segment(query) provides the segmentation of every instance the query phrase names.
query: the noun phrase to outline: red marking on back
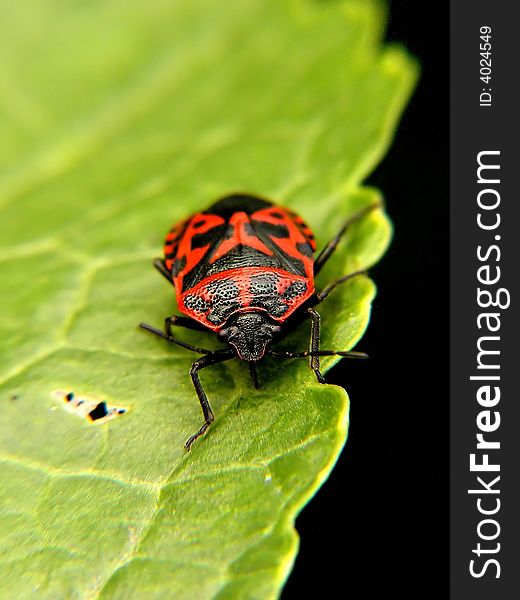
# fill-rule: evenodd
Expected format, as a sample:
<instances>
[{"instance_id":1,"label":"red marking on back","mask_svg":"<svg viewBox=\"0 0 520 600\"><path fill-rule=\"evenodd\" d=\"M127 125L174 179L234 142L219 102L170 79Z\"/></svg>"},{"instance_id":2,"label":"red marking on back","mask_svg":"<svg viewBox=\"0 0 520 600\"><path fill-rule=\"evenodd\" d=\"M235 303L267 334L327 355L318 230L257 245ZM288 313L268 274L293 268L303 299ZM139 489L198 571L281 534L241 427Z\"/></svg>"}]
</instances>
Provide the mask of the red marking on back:
<instances>
[{"instance_id":1,"label":"red marking on back","mask_svg":"<svg viewBox=\"0 0 520 600\"><path fill-rule=\"evenodd\" d=\"M252 247L262 252L267 255L272 255L272 253L256 235L252 235L248 232L247 225L251 223L249 216L244 212L235 212L229 220L229 224L233 226L233 236L223 241L218 247L216 251L213 255L210 262L214 262L226 254L234 247L239 244Z\"/></svg>"},{"instance_id":2,"label":"red marking on back","mask_svg":"<svg viewBox=\"0 0 520 600\"><path fill-rule=\"evenodd\" d=\"M186 257L186 263L183 269L174 279L177 295L181 295L183 276L199 263L208 249L210 242L204 246L191 250L191 242L193 237L198 234L203 234L226 221L220 216L209 214L196 214L189 220L183 233L177 244L174 257L166 260L166 267L171 271L174 260L177 258ZM167 237L164 249L165 255L169 253L174 245L169 242Z\"/></svg>"},{"instance_id":3,"label":"red marking on back","mask_svg":"<svg viewBox=\"0 0 520 600\"><path fill-rule=\"evenodd\" d=\"M314 293L314 259L298 249L303 244L308 244L314 252L316 246L312 232L301 218L293 212L278 206L269 206L249 215L244 211L236 211L228 221L233 228L231 237L221 240L208 260L211 265L238 245L248 246L272 257L278 247L286 256L280 255L281 268L253 265L220 272L203 278L192 287L182 292L184 275L196 268L206 254L210 246L217 241L210 233L208 237L208 243L201 247L192 249L192 241L195 235L202 235L217 227L226 223L225 218L214 214L198 213L172 227L166 237L164 246L165 262L167 269L171 271L175 261L179 259L184 263L180 271L173 278L179 310L212 330L218 331L224 324L216 325L207 320L206 316L210 311L209 307L204 314L188 309L184 304L184 299L188 294L198 296L209 303L215 299L206 286L217 280L231 279L239 291L237 298L240 307L234 312L268 312L261 308L250 306L253 296L250 290L251 277L269 272L279 274L276 293L288 307L286 313L277 318L270 315L276 321L283 322ZM266 227L264 241L255 233L251 221L286 227L289 237L277 237L269 234ZM305 281L307 286L306 291L298 296L283 298L284 293L294 282ZM303 263L305 275L297 275L284 268L282 264L293 258ZM221 236L223 231L221 227L215 234ZM288 270L292 266L287 264Z\"/></svg>"},{"instance_id":4,"label":"red marking on back","mask_svg":"<svg viewBox=\"0 0 520 600\"><path fill-rule=\"evenodd\" d=\"M306 292L298 296L284 301L288 308L286 312L280 317L271 316L275 322L283 322L314 293L314 284L305 277L293 274L282 269L278 269L252 266L239 269L234 269L218 273L206 278L182 295L177 294L177 301L179 310L210 329L217 332L226 324L224 323L216 325L210 322L207 318L210 309L197 313L185 306L184 300L187 295L199 296L208 303L215 301L215 295L208 290L209 284L219 280L232 280L238 289L238 294L235 299L241 306L229 314L226 320L237 313L254 312L268 313L266 310L250 305L254 297L250 290L251 278L256 275L261 275L267 272L279 274L279 281L277 287L277 294L280 295L288 289L291 284L300 281L305 282L307 286Z\"/></svg>"},{"instance_id":5,"label":"red marking on back","mask_svg":"<svg viewBox=\"0 0 520 600\"><path fill-rule=\"evenodd\" d=\"M310 242L302 230L305 225L302 219L298 218L304 226L299 226L295 218L291 216L287 210L281 207L277 206L259 210L254 213L250 218L263 222L270 223L274 225L284 225L289 231L289 238L281 238L271 237L270 239L286 254L303 262L307 278L313 282L314 266L314 261L312 256L306 256L298 250L298 244L309 243L313 251L315 248L315 244ZM279 213L283 215L283 218L275 217L270 213Z\"/></svg>"}]
</instances>

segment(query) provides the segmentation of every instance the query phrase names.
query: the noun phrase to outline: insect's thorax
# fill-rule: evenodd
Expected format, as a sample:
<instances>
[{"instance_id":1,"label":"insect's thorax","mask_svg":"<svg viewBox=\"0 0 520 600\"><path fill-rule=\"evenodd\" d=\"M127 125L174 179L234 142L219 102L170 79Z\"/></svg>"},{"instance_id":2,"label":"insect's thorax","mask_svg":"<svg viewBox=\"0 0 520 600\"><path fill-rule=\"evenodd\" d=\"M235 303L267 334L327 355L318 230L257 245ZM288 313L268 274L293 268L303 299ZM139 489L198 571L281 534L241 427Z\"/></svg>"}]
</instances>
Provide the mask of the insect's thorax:
<instances>
[{"instance_id":1,"label":"insect's thorax","mask_svg":"<svg viewBox=\"0 0 520 600\"><path fill-rule=\"evenodd\" d=\"M237 268L215 274L203 280L184 295L178 295L178 303L179 309L212 329L217 330L224 325L230 316L236 313L253 312L265 312L277 321L283 321L314 292L313 283L304 277L279 269L251 266L249 267Z\"/></svg>"}]
</instances>

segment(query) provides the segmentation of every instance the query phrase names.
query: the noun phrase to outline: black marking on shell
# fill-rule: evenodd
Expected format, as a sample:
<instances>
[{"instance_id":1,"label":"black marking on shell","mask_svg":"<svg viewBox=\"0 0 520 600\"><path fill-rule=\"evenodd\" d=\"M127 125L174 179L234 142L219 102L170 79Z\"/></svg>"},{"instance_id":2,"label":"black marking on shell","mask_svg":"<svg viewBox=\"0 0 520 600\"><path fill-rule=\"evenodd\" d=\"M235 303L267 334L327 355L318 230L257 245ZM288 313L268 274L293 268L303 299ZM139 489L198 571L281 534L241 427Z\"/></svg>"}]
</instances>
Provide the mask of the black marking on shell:
<instances>
[{"instance_id":1,"label":"black marking on shell","mask_svg":"<svg viewBox=\"0 0 520 600\"><path fill-rule=\"evenodd\" d=\"M274 240L273 232L276 230L272 228L282 227L288 233L288 229L284 226L273 225L257 220L252 220L251 223L255 234L273 253L276 265L272 265L295 274L306 276L305 266L302 260L288 255ZM280 234L282 230L278 230Z\"/></svg>"},{"instance_id":2,"label":"black marking on shell","mask_svg":"<svg viewBox=\"0 0 520 600\"><path fill-rule=\"evenodd\" d=\"M239 289L233 280L228 278L211 281L205 287L208 293L212 296L211 304L214 306L222 302L226 302L235 299L239 294Z\"/></svg>"},{"instance_id":3,"label":"black marking on shell","mask_svg":"<svg viewBox=\"0 0 520 600\"><path fill-rule=\"evenodd\" d=\"M278 211L271 211L270 214L273 218L281 219L285 219L284 214Z\"/></svg>"},{"instance_id":4,"label":"black marking on shell","mask_svg":"<svg viewBox=\"0 0 520 600\"><path fill-rule=\"evenodd\" d=\"M192 237L191 242L191 248L192 250L210 245L211 244L216 241L219 241L224 235L227 228L227 224L222 224L217 226L216 226L203 233L196 234Z\"/></svg>"},{"instance_id":5,"label":"black marking on shell","mask_svg":"<svg viewBox=\"0 0 520 600\"><path fill-rule=\"evenodd\" d=\"M165 253L165 259L171 259L175 258L177 254L178 246L177 244L174 244L170 249L169 251Z\"/></svg>"},{"instance_id":6,"label":"black marking on shell","mask_svg":"<svg viewBox=\"0 0 520 600\"><path fill-rule=\"evenodd\" d=\"M302 242L297 244L297 250L302 254L305 256L310 257L313 255L313 251L311 245L307 242Z\"/></svg>"},{"instance_id":7,"label":"black marking on shell","mask_svg":"<svg viewBox=\"0 0 520 600\"><path fill-rule=\"evenodd\" d=\"M256 237L257 235L256 231L254 229L249 221L244 223L244 229L247 235L251 237Z\"/></svg>"},{"instance_id":8,"label":"black marking on shell","mask_svg":"<svg viewBox=\"0 0 520 600\"><path fill-rule=\"evenodd\" d=\"M231 301L229 302L223 302L213 307L206 317L208 321L215 325L223 324L228 318L231 314L235 312L241 308L241 304L237 301Z\"/></svg>"},{"instance_id":9,"label":"black marking on shell","mask_svg":"<svg viewBox=\"0 0 520 600\"><path fill-rule=\"evenodd\" d=\"M276 238L284 239L289 237L289 230L286 225L278 224L273 224L268 222L256 220L252 220L253 227L260 230L271 237Z\"/></svg>"},{"instance_id":10,"label":"black marking on shell","mask_svg":"<svg viewBox=\"0 0 520 600\"><path fill-rule=\"evenodd\" d=\"M292 300L304 294L307 290L307 282L299 280L294 282L289 285L287 289L283 292L282 297L287 300Z\"/></svg>"},{"instance_id":11,"label":"black marking on shell","mask_svg":"<svg viewBox=\"0 0 520 600\"><path fill-rule=\"evenodd\" d=\"M259 295L273 295L277 293L277 284L280 278L279 274L266 272L258 275L251 276L249 290L254 296Z\"/></svg>"},{"instance_id":12,"label":"black marking on shell","mask_svg":"<svg viewBox=\"0 0 520 600\"><path fill-rule=\"evenodd\" d=\"M204 274L205 277L230 269L243 268L252 266L280 268L280 262L275 255L268 255L256 249L246 245L238 244L230 249L227 253L208 266Z\"/></svg>"},{"instance_id":13,"label":"black marking on shell","mask_svg":"<svg viewBox=\"0 0 520 600\"><path fill-rule=\"evenodd\" d=\"M215 214L221 216L228 221L235 212L244 212L248 215L250 215L257 211L267 207L272 206L272 203L266 200L245 194L233 194L222 198L209 207L205 212L205 214Z\"/></svg>"},{"instance_id":14,"label":"black marking on shell","mask_svg":"<svg viewBox=\"0 0 520 600\"><path fill-rule=\"evenodd\" d=\"M177 277L181 271L185 268L186 264L186 258L184 255L183 257L175 259L172 264L171 269L171 273L173 277Z\"/></svg>"},{"instance_id":15,"label":"black marking on shell","mask_svg":"<svg viewBox=\"0 0 520 600\"><path fill-rule=\"evenodd\" d=\"M190 310L197 313L205 313L211 306L200 296L193 294L188 294L184 299L184 305Z\"/></svg>"},{"instance_id":16,"label":"black marking on shell","mask_svg":"<svg viewBox=\"0 0 520 600\"><path fill-rule=\"evenodd\" d=\"M228 224L224 236L225 239L230 239L232 238L234 234L235 228L232 224Z\"/></svg>"},{"instance_id":17,"label":"black marking on shell","mask_svg":"<svg viewBox=\"0 0 520 600\"><path fill-rule=\"evenodd\" d=\"M219 325L224 323L230 315L240 309L241 305L237 298L240 291L235 282L229 278L209 282L205 287L207 293L211 296L211 300L209 304L211 309L206 317L208 321L214 325Z\"/></svg>"},{"instance_id":18,"label":"black marking on shell","mask_svg":"<svg viewBox=\"0 0 520 600\"><path fill-rule=\"evenodd\" d=\"M287 303L283 302L281 298L274 296L254 296L249 306L266 310L267 313L273 317L281 317L288 309Z\"/></svg>"}]
</instances>

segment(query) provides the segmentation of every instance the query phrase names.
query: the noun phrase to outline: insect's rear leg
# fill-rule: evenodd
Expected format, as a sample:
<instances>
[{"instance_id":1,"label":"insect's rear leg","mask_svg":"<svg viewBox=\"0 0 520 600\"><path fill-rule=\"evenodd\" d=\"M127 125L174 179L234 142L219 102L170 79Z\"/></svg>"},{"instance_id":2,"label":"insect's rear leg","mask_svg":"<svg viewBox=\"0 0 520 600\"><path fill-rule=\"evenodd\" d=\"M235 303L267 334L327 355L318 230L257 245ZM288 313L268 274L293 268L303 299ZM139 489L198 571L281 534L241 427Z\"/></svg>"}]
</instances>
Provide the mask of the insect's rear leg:
<instances>
[{"instance_id":1,"label":"insect's rear leg","mask_svg":"<svg viewBox=\"0 0 520 600\"><path fill-rule=\"evenodd\" d=\"M377 202L361 209L355 213L345 222L336 236L330 240L326 246L322 250L317 257L314 264L314 275L316 276L320 271L335 250L341 239L350 227L371 211L381 206L381 203Z\"/></svg>"},{"instance_id":2,"label":"insect's rear leg","mask_svg":"<svg viewBox=\"0 0 520 600\"><path fill-rule=\"evenodd\" d=\"M206 394L201 384L198 372L202 369L215 364L229 360L235 356L230 349L228 352L224 352L206 355L195 361L190 370L190 375L200 403L205 421L197 433L189 437L185 444L185 448L189 451L193 443L206 432L209 427L214 420L214 416Z\"/></svg>"}]
</instances>

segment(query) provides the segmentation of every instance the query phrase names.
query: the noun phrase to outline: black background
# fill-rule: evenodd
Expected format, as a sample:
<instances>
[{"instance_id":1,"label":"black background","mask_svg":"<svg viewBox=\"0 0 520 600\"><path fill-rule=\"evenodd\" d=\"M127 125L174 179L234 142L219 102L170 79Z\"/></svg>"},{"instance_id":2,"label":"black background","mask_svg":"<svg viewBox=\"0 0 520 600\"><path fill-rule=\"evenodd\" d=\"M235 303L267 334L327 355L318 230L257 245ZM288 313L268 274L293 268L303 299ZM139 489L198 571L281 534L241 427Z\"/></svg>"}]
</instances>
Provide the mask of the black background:
<instances>
[{"instance_id":1,"label":"black background","mask_svg":"<svg viewBox=\"0 0 520 600\"><path fill-rule=\"evenodd\" d=\"M367 182L382 189L396 232L389 252L371 272L378 288L370 325L358 348L370 354L369 361L342 362L327 377L329 382L344 385L352 398L349 440L329 480L298 518L296 526L301 538L299 555L281 598L286 599L330 595L365 600L384 597L414 598L449 598L449 203L449 2L430 3L413 1L391 1L386 41L403 43L421 62L421 80L406 111L389 154Z\"/></svg>"},{"instance_id":2,"label":"black background","mask_svg":"<svg viewBox=\"0 0 520 600\"><path fill-rule=\"evenodd\" d=\"M513 73L517 72L518 56L514 43L518 28L517 7L511 3L474 0L469 11L460 1L451 3L451 38L452 42L450 98L451 194L451 344L451 515L451 589L453 598L507 600L518 597L518 540L520 536L520 482L518 476L518 424L520 420L520 405L518 401L518 341L519 321L517 308L520 295L520 280L518 276L519 237L518 168L518 141L520 134L518 111L520 96ZM501 399L495 410L500 418L499 428L493 433L501 448L489 451L489 461L500 466L500 472L470 472L470 454L476 452L477 463L483 451L477 449L476 438L481 422L477 417L484 407L477 401L477 389L486 382L469 381L470 375L491 375L500 376ZM493 362L481 357L483 364L499 366L499 370L478 363L479 339L484 344L489 333L477 317L490 311L498 311L501 327L495 331L498 354ZM480 270L487 262L477 257L478 245L484 250L497 242L501 255L488 263L500 270L500 280L488 285ZM483 179L500 179L499 183L478 181L478 154L482 151L499 151L497 177L483 174ZM479 305L477 290L496 292L503 287L511 293L511 306L506 309ZM483 514L492 505L491 496L467 492L482 489L478 476L485 482L492 481L490 475L501 477L493 487L500 502L499 512ZM479 193L494 188L500 195L500 205L491 211L481 209L488 202L489 192L484 194L479 206ZM494 210L501 220L498 229L487 229L478 225L477 216L489 219ZM492 106L479 107L479 97L486 86L492 91ZM482 26L491 27L491 53L480 45L487 40L479 35ZM482 577L471 577L469 561L477 559L478 545L491 554L481 554L473 567ZM484 559L498 559L501 568L498 579L496 567L488 564L483 575ZM491 58L492 71L490 80L480 78L490 73L484 69ZM497 520L498 537L490 528L495 526L486 519Z\"/></svg>"}]
</instances>

